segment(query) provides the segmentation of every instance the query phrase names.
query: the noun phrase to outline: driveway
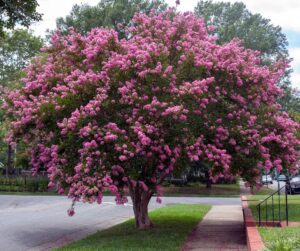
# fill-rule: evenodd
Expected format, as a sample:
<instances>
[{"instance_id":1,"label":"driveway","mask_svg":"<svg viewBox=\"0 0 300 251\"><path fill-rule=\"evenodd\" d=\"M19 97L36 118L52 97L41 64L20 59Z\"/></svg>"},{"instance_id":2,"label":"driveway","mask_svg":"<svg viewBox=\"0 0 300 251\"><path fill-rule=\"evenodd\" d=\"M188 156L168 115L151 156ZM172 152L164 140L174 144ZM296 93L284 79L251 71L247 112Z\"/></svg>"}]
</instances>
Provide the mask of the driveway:
<instances>
[{"instance_id":1,"label":"driveway","mask_svg":"<svg viewBox=\"0 0 300 251\"><path fill-rule=\"evenodd\" d=\"M133 216L132 204L129 203L123 206L114 205L114 197L108 196L104 197L103 204L99 205L95 204L85 204L81 203L77 204L75 210L76 214L72 217L67 216L66 210L70 207L71 202L65 196L20 196L0 195L0 250L10 251L45 250L50 250L51 248L63 245L74 240L80 239L99 230L104 229L116 224L120 223ZM150 210L166 205L179 203L192 204L229 205L240 205L240 198L186 197L166 197L162 199L162 204L157 204L154 197L149 206Z\"/></svg>"},{"instance_id":2,"label":"driveway","mask_svg":"<svg viewBox=\"0 0 300 251\"><path fill-rule=\"evenodd\" d=\"M279 185L278 186L278 182L277 180L273 180L273 184L269 184L264 186L267 187L275 191L278 191L279 186L281 189L284 185L285 187L285 182L283 181L279 181ZM285 189L283 189L282 188L281 193L285 193Z\"/></svg>"}]
</instances>

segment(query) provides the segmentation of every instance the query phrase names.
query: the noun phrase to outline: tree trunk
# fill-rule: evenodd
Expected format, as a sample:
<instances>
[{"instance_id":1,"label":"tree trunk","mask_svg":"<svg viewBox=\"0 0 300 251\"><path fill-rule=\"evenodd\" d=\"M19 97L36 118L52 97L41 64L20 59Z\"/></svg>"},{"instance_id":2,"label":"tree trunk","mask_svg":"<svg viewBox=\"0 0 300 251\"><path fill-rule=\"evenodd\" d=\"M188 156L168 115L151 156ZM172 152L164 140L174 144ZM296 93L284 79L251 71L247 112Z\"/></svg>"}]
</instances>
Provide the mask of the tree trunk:
<instances>
[{"instance_id":1,"label":"tree trunk","mask_svg":"<svg viewBox=\"0 0 300 251\"><path fill-rule=\"evenodd\" d=\"M8 147L7 156L6 174L7 176L13 173L13 149L11 145L9 143Z\"/></svg>"},{"instance_id":2,"label":"tree trunk","mask_svg":"<svg viewBox=\"0 0 300 251\"><path fill-rule=\"evenodd\" d=\"M153 227L153 224L149 217L148 212L148 205L153 193L149 191L144 191L142 187L137 183L138 184L134 187L130 184L129 189L130 187L130 193L133 204L133 208L135 217L135 222L136 228L140 229L144 229L148 228Z\"/></svg>"},{"instance_id":3,"label":"tree trunk","mask_svg":"<svg viewBox=\"0 0 300 251\"><path fill-rule=\"evenodd\" d=\"M211 188L211 182L209 172L207 169L205 172L206 186L206 188Z\"/></svg>"}]
</instances>

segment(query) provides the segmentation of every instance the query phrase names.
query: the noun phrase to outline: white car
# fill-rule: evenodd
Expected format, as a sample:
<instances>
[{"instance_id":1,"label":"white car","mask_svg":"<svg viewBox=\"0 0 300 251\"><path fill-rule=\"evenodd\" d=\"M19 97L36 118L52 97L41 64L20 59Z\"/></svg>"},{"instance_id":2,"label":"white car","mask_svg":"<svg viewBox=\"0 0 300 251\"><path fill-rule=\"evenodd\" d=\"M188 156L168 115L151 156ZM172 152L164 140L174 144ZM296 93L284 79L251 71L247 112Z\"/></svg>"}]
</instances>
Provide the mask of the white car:
<instances>
[{"instance_id":1,"label":"white car","mask_svg":"<svg viewBox=\"0 0 300 251\"><path fill-rule=\"evenodd\" d=\"M300 175L293 177L288 183L287 181L286 187L287 185L287 190L289 194L293 194L300 193Z\"/></svg>"},{"instance_id":2,"label":"white car","mask_svg":"<svg viewBox=\"0 0 300 251\"><path fill-rule=\"evenodd\" d=\"M264 184L273 184L273 181L271 175L263 175L261 179L263 185Z\"/></svg>"}]
</instances>

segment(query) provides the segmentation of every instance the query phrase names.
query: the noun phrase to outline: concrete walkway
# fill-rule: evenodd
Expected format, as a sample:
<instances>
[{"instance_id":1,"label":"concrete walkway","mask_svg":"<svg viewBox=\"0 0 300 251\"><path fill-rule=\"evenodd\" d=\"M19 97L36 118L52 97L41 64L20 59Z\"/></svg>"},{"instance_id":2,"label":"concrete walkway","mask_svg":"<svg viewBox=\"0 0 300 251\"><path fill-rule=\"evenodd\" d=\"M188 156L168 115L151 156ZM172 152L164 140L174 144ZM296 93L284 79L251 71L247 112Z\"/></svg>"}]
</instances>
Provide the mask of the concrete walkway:
<instances>
[{"instance_id":1,"label":"concrete walkway","mask_svg":"<svg viewBox=\"0 0 300 251\"><path fill-rule=\"evenodd\" d=\"M185 251L191 250L208 251L225 251L230 250L243 251L247 251L246 236L243 218L242 207L239 205L222 205L218 206L213 206L212 208L204 218L197 226L186 242L182 250Z\"/></svg>"}]
</instances>

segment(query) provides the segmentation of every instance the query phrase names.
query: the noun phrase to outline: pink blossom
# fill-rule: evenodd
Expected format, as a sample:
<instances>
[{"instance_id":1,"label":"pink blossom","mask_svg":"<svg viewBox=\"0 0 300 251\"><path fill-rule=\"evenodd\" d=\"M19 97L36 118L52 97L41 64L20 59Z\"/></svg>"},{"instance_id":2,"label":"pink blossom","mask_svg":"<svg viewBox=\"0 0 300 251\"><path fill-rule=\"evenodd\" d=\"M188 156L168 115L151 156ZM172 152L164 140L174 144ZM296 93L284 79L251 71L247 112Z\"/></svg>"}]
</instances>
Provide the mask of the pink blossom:
<instances>
[{"instance_id":1,"label":"pink blossom","mask_svg":"<svg viewBox=\"0 0 300 251\"><path fill-rule=\"evenodd\" d=\"M122 161L126 161L127 159L128 158L124 155L120 155L122 156L119 156L119 160Z\"/></svg>"},{"instance_id":2,"label":"pink blossom","mask_svg":"<svg viewBox=\"0 0 300 251\"><path fill-rule=\"evenodd\" d=\"M68 197L74 201L102 203L102 193L108 189L116 193L116 204L123 204L128 200L122 195L127 191L139 189L141 193L157 194L160 203L161 192L159 185L167 174L174 172L179 173L192 162L199 161L208 164L210 180L229 179L240 175L253 186L260 182L259 174L267 170L283 170L295 174L299 168L299 139L296 135L300 126L285 113L277 102L282 92L277 86L288 64L280 60L267 66L262 64L258 52L245 49L237 39L221 45L208 32L214 30L202 20L191 13L182 14L173 8L160 13L137 13L132 20L132 26L125 28L130 37L119 40L117 31L104 28L95 28L85 35L78 34L72 28L66 37L59 33L53 34L51 44L43 49L44 54L33 59L31 64L25 69L24 86L18 90L8 91L5 97L4 109L12 122L6 139L11 145L22 139L32 154L30 165L35 173L46 169L50 181L49 186L55 185L60 195L68 191ZM75 214L72 206L69 214Z\"/></svg>"},{"instance_id":3,"label":"pink blossom","mask_svg":"<svg viewBox=\"0 0 300 251\"><path fill-rule=\"evenodd\" d=\"M67 210L68 215L71 217L75 214L74 208L71 208Z\"/></svg>"}]
</instances>

